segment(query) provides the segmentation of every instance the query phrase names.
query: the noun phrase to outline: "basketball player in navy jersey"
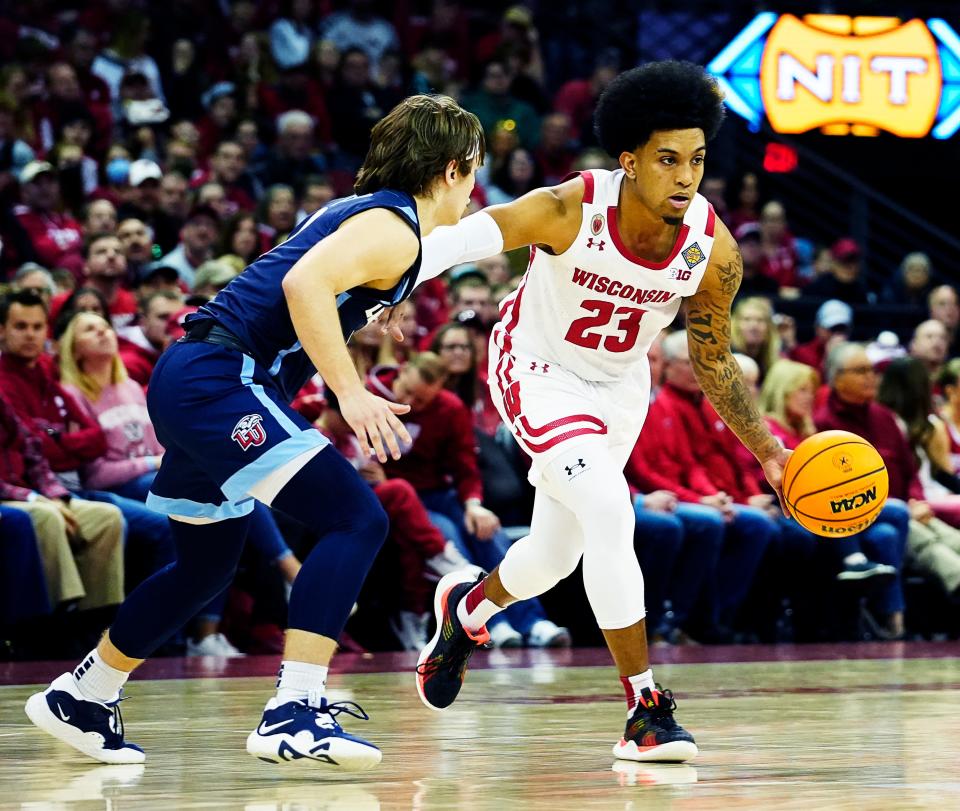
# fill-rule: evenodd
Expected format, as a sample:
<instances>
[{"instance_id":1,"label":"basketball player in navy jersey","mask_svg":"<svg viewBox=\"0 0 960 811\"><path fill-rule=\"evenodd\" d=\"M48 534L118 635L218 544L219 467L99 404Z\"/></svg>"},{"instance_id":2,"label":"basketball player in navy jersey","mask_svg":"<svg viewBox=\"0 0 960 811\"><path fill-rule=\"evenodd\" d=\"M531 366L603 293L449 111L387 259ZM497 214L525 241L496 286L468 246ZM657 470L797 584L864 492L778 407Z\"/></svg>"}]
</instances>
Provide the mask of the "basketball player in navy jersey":
<instances>
[{"instance_id":1,"label":"basketball player in navy jersey","mask_svg":"<svg viewBox=\"0 0 960 811\"><path fill-rule=\"evenodd\" d=\"M460 690L470 655L486 638L485 622L512 602L540 595L573 571L582 557L584 583L589 602L618 668L627 699L627 729L613 749L615 757L639 761L687 761L698 753L692 735L675 722L673 695L655 685L648 657L643 580L633 545L635 520L623 470L645 418L651 388L646 352L661 330L670 325L685 300L690 361L703 393L762 465L769 483L778 493L787 454L759 416L730 350L730 306L743 274L738 246L699 189L708 144L723 120L722 96L714 80L695 64L664 60L622 73L601 95L595 117L599 142L620 164L619 170L583 172L554 187L535 190L511 203L492 207L435 232L424 244L424 265L433 269L531 244L530 265L518 289L500 305L501 320L490 335L489 380L494 404L531 461L531 480L537 488L530 535L514 544L500 565L478 583L470 573L450 573L439 582L435 602L438 631L419 656L416 685L424 704L439 711L452 704ZM738 509L719 493L714 502L735 520Z\"/></svg>"},{"instance_id":2,"label":"basketball player in navy jersey","mask_svg":"<svg viewBox=\"0 0 960 811\"><path fill-rule=\"evenodd\" d=\"M345 340L384 309L407 298L417 282L421 263L421 238L439 225L457 223L465 210L483 154L483 134L478 119L445 96L408 97L373 128L370 149L355 183L356 196L334 201L302 222L285 242L260 257L186 323L186 336L163 354L150 380L148 407L158 435L166 451L146 505L170 516L178 560L139 585L122 605L111 628L79 666L27 700L26 713L39 728L103 763L139 763L146 757L140 747L125 741L118 708L121 690L131 671L232 581L256 499L288 514L322 536L303 564L289 600L289 627L275 696L268 701L260 725L247 737L247 752L268 762L312 761L347 770L367 769L381 761L379 748L343 730L337 720L343 713L368 718L354 702L329 703L325 697L327 666L365 576L387 533L387 518L369 487L317 429L287 405L304 383L317 371L338 397L341 411L366 453L399 458L398 441L411 441L397 415L409 409L369 393L352 365Z\"/></svg>"}]
</instances>

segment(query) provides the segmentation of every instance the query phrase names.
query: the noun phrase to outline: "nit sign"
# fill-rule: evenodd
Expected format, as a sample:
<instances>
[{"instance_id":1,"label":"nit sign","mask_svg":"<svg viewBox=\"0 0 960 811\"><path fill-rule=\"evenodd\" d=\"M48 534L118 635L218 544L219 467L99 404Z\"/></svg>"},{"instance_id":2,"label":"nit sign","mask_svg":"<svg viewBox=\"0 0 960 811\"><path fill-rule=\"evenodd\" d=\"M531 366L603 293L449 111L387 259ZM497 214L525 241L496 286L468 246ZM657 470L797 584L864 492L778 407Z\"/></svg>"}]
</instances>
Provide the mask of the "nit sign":
<instances>
[{"instance_id":1,"label":"nit sign","mask_svg":"<svg viewBox=\"0 0 960 811\"><path fill-rule=\"evenodd\" d=\"M853 17L837 15L807 15L802 18L765 12L756 16L707 67L726 94L726 104L758 130L764 115L774 130L781 133L800 133L819 128L823 133L837 135L877 135L881 130L902 137L950 138L960 127L960 36L942 19L904 21L888 17Z\"/></svg>"}]
</instances>

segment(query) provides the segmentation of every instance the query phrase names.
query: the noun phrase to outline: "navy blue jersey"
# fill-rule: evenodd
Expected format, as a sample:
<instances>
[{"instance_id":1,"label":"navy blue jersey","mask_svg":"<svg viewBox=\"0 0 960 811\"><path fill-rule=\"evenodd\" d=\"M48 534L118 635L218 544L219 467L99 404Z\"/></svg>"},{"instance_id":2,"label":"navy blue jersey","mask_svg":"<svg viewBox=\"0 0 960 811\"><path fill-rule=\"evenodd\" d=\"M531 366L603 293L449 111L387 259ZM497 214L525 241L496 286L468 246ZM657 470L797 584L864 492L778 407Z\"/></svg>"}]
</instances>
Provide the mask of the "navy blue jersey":
<instances>
[{"instance_id":1,"label":"navy blue jersey","mask_svg":"<svg viewBox=\"0 0 960 811\"><path fill-rule=\"evenodd\" d=\"M288 239L257 259L196 313L188 318L188 324L200 319L212 318L235 335L255 360L264 367L286 399L291 401L303 385L316 371L299 341L292 323L281 281L302 256L317 243L338 229L345 220L363 211L375 208L385 208L396 211L420 238L420 230L415 201L406 193L393 190L381 190L370 194L335 200L305 220L293 231ZM357 287L340 294L336 302L342 332L345 340L369 322L384 306L393 306L409 296L416 282L422 256L419 252L417 259L393 288L388 290Z\"/></svg>"}]
</instances>

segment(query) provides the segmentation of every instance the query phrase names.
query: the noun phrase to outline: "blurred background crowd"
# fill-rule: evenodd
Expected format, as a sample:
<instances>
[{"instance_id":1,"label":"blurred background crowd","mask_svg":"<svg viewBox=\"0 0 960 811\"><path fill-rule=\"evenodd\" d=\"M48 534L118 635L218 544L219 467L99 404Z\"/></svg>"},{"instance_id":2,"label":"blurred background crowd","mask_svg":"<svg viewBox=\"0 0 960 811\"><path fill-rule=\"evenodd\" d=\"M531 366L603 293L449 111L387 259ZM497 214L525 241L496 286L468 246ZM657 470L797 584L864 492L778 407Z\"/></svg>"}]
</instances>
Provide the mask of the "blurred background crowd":
<instances>
[{"instance_id":1,"label":"blurred background crowd","mask_svg":"<svg viewBox=\"0 0 960 811\"><path fill-rule=\"evenodd\" d=\"M172 0L163 6L130 0L8 2L0 13L0 590L0 657L63 657L82 655L127 591L173 557L167 521L142 504L163 452L152 430L143 395L158 355L183 333L182 320L330 199L349 194L374 123L406 94L449 93L478 115L486 130L488 155L473 196L474 209L506 201L575 172L617 167L595 144L591 116L596 99L616 73L650 57L698 57L693 46L665 55L651 39L650 26L676 24L653 7L640 14L617 2L515 5L444 0L286 0L279 2ZM645 574L649 633L656 644L957 636L960 631L960 301L951 277L916 243L899 241L878 252L862 218L825 217L768 164L760 143L740 140L742 125L729 121L700 188L741 245L745 276L733 315L733 345L765 418L789 447L822 428L855 430L880 448L890 470L891 499L870 531L823 541L782 516L755 463L703 400L691 371L681 320L657 342L650 357L655 389L647 426L626 471L635 497L637 552ZM486 342L503 297L515 289L527 261L523 251L454 269L421 287L402 309L405 342L394 343L374 324L356 334L350 346L358 371L378 394L410 404L413 445L398 463L365 460L321 380L312 380L294 402L359 469L391 516L390 537L360 599L341 646L356 649L420 648L424 641L433 582L465 564L491 569L529 524L532 501L525 460L491 405L486 386ZM260 507L237 579L164 652L227 656L280 651L289 587L315 538L284 516ZM497 647L600 644L577 573L548 595L509 608L490 629ZM871 256L896 256L898 262L870 264Z\"/></svg>"}]
</instances>

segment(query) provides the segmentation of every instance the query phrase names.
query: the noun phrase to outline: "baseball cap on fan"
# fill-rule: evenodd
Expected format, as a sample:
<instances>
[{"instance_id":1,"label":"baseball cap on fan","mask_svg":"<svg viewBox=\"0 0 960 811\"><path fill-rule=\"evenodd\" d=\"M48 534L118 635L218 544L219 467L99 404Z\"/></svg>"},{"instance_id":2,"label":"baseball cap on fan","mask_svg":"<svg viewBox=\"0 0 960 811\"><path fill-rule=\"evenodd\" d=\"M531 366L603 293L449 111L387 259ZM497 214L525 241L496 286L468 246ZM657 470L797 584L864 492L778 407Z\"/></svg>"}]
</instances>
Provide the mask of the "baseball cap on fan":
<instances>
[{"instance_id":1,"label":"baseball cap on fan","mask_svg":"<svg viewBox=\"0 0 960 811\"><path fill-rule=\"evenodd\" d=\"M837 299L832 299L823 303L817 311L815 318L815 325L831 331L837 331L844 327L848 332L852 326L853 316L853 310L848 304Z\"/></svg>"},{"instance_id":2,"label":"baseball cap on fan","mask_svg":"<svg viewBox=\"0 0 960 811\"><path fill-rule=\"evenodd\" d=\"M139 159L132 162L129 167L128 180L130 186L137 187L147 180L155 180L159 182L163 178L163 173L159 165L153 161L146 159Z\"/></svg>"},{"instance_id":3,"label":"baseball cap on fan","mask_svg":"<svg viewBox=\"0 0 960 811\"><path fill-rule=\"evenodd\" d=\"M34 160L27 163L20 172L18 177L20 184L25 184L33 182L39 175L47 173L53 174L57 173L54 167L50 162L39 160Z\"/></svg>"}]
</instances>

